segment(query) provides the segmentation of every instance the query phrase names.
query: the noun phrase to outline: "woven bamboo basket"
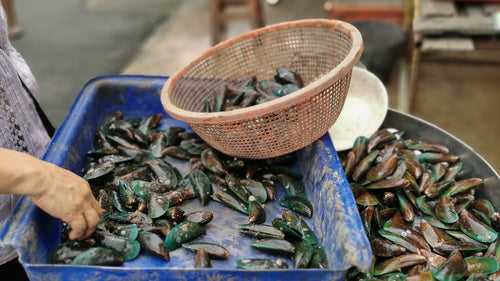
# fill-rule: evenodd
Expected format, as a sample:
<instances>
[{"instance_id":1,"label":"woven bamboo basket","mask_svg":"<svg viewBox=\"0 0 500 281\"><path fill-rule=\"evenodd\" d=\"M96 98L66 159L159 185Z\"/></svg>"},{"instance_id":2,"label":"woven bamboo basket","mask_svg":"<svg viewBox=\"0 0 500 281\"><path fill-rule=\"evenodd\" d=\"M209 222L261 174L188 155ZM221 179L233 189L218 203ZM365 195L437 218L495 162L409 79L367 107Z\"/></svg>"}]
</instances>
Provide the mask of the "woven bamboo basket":
<instances>
[{"instance_id":1,"label":"woven bamboo basket","mask_svg":"<svg viewBox=\"0 0 500 281\"><path fill-rule=\"evenodd\" d=\"M161 92L161 101L166 112L176 119L186 122L200 137L217 150L236 157L251 159L262 159L280 156L300 149L312 143L326 133L336 120L342 109L349 88L352 69L362 53L363 43L359 31L351 25L343 21L320 19L312 19L280 23L255 30L220 43L204 52L199 58L177 72L167 80ZM204 113L203 109L205 103L223 83L237 88L254 75L259 80L270 79L274 76L276 68L282 66L292 68L300 74L305 86L294 93L264 103L231 111Z\"/></svg>"}]
</instances>

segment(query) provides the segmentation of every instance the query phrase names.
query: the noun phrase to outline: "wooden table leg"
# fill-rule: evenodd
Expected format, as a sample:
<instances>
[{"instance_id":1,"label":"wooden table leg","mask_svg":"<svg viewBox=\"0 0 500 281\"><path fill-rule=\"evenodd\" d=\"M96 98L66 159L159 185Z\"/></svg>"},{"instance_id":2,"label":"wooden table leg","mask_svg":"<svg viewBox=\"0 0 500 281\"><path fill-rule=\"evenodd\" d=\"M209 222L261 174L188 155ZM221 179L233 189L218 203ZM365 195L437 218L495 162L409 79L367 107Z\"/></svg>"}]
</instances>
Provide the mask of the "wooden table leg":
<instances>
[{"instance_id":1,"label":"wooden table leg","mask_svg":"<svg viewBox=\"0 0 500 281\"><path fill-rule=\"evenodd\" d=\"M214 45L222 41L222 33L224 29L224 22L223 15L224 3L220 0L210 0L210 16L211 24L210 28L211 34L211 44Z\"/></svg>"},{"instance_id":2,"label":"wooden table leg","mask_svg":"<svg viewBox=\"0 0 500 281\"><path fill-rule=\"evenodd\" d=\"M417 47L416 46L413 50L411 67L410 74L409 97L409 109L412 114L415 112L416 102L416 97L418 90L418 82L421 60L421 50Z\"/></svg>"},{"instance_id":3,"label":"wooden table leg","mask_svg":"<svg viewBox=\"0 0 500 281\"><path fill-rule=\"evenodd\" d=\"M263 12L261 4L261 0L247 0L248 8L250 15L252 26L254 29L263 27L265 25L264 21Z\"/></svg>"}]
</instances>

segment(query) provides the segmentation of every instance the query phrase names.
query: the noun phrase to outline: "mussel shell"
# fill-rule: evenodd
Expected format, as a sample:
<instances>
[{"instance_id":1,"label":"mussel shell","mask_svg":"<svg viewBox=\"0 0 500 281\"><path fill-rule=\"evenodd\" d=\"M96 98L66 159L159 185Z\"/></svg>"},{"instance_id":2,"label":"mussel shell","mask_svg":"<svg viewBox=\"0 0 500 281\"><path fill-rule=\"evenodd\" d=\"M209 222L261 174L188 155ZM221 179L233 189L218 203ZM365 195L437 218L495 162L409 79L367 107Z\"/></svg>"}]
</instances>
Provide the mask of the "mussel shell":
<instances>
[{"instance_id":1,"label":"mussel shell","mask_svg":"<svg viewBox=\"0 0 500 281\"><path fill-rule=\"evenodd\" d=\"M294 84L286 84L281 86L273 92L274 96L278 97L282 97L290 94L299 90L301 88Z\"/></svg>"},{"instance_id":2,"label":"mussel shell","mask_svg":"<svg viewBox=\"0 0 500 281\"><path fill-rule=\"evenodd\" d=\"M274 253L283 254L283 253L288 254L293 254L295 251L295 246L291 243L286 240L282 239L276 239L271 238L267 239L262 239L250 242L250 246L254 247L261 250L270 252Z\"/></svg>"},{"instance_id":3,"label":"mussel shell","mask_svg":"<svg viewBox=\"0 0 500 281\"><path fill-rule=\"evenodd\" d=\"M199 248L196 252L195 258L194 261L194 267L197 268L210 268L212 267L210 257L206 250L203 248Z\"/></svg>"},{"instance_id":4,"label":"mussel shell","mask_svg":"<svg viewBox=\"0 0 500 281\"><path fill-rule=\"evenodd\" d=\"M118 137L123 138L127 140L132 141L134 140L134 133L135 129L131 123L126 121L127 120L111 120L101 125L101 129L105 136L109 138L110 137Z\"/></svg>"},{"instance_id":5,"label":"mussel shell","mask_svg":"<svg viewBox=\"0 0 500 281\"><path fill-rule=\"evenodd\" d=\"M72 265L94 265L113 266L117 266L122 265L125 261L121 254L116 251L115 250L103 247L92 247L74 258Z\"/></svg>"},{"instance_id":6,"label":"mussel shell","mask_svg":"<svg viewBox=\"0 0 500 281\"><path fill-rule=\"evenodd\" d=\"M313 246L307 241L307 240L303 239L292 244L295 246L295 250L292 259L294 263L294 268L307 268L312 258L314 250Z\"/></svg>"},{"instance_id":7,"label":"mussel shell","mask_svg":"<svg viewBox=\"0 0 500 281\"><path fill-rule=\"evenodd\" d=\"M328 269L329 267L329 263L327 255L325 250L323 246L321 245L317 245L313 247L313 255L310 262L308 266L309 268L313 268Z\"/></svg>"},{"instance_id":8,"label":"mussel shell","mask_svg":"<svg viewBox=\"0 0 500 281\"><path fill-rule=\"evenodd\" d=\"M373 134L369 137L369 141L367 145L367 152L370 153L376 148L396 139L396 135L392 134L389 129L380 129Z\"/></svg>"},{"instance_id":9,"label":"mussel shell","mask_svg":"<svg viewBox=\"0 0 500 281\"><path fill-rule=\"evenodd\" d=\"M378 150L374 150L358 162L355 167L352 174L352 179L357 182L361 179L372 166L372 165L376 159L377 156L379 151Z\"/></svg>"},{"instance_id":10,"label":"mussel shell","mask_svg":"<svg viewBox=\"0 0 500 281\"><path fill-rule=\"evenodd\" d=\"M201 156L201 160L204 166L209 170L215 173L220 175L224 175L227 174L227 171L215 150L212 148L207 148L202 151Z\"/></svg>"},{"instance_id":11,"label":"mussel shell","mask_svg":"<svg viewBox=\"0 0 500 281\"><path fill-rule=\"evenodd\" d=\"M242 186L240 179L235 175L233 174L226 174L225 178L227 185L234 195L236 195L239 199L247 204L250 194L246 188Z\"/></svg>"},{"instance_id":12,"label":"mussel shell","mask_svg":"<svg viewBox=\"0 0 500 281\"><path fill-rule=\"evenodd\" d=\"M250 194L256 198L258 202L263 203L267 202L267 192L264 186L261 182L251 179L247 179L245 178L240 180L240 184L241 184L243 188L245 188L248 192Z\"/></svg>"},{"instance_id":13,"label":"mussel shell","mask_svg":"<svg viewBox=\"0 0 500 281\"><path fill-rule=\"evenodd\" d=\"M203 171L199 170L194 170L189 173L189 180L192 186L195 193L195 195L199 200L203 206L207 205L209 203L212 193L212 189L210 180L206 174Z\"/></svg>"},{"instance_id":14,"label":"mussel shell","mask_svg":"<svg viewBox=\"0 0 500 281\"><path fill-rule=\"evenodd\" d=\"M96 237L97 245L108 248L112 249L120 253L123 258L127 261L131 260L137 257L139 253L141 248L139 242L133 239L129 239L129 238L116 235L108 232L96 231L93 236Z\"/></svg>"},{"instance_id":15,"label":"mussel shell","mask_svg":"<svg viewBox=\"0 0 500 281\"><path fill-rule=\"evenodd\" d=\"M148 216L153 219L158 218L165 214L170 205L170 201L168 197L165 193L151 192L148 193L147 202Z\"/></svg>"},{"instance_id":16,"label":"mussel shell","mask_svg":"<svg viewBox=\"0 0 500 281\"><path fill-rule=\"evenodd\" d=\"M367 191L355 198L357 204L361 206L374 206L379 204L379 202L375 196L370 193L370 192Z\"/></svg>"},{"instance_id":17,"label":"mussel shell","mask_svg":"<svg viewBox=\"0 0 500 281\"><path fill-rule=\"evenodd\" d=\"M290 210L284 210L283 212L282 210L282 215L283 219L293 224L295 229L301 234L303 239L307 240L311 245L314 245L319 243L319 239L317 237L315 233L301 216Z\"/></svg>"},{"instance_id":18,"label":"mussel shell","mask_svg":"<svg viewBox=\"0 0 500 281\"><path fill-rule=\"evenodd\" d=\"M137 239L141 247L141 251L161 258L166 261L170 261L170 255L163 238L156 234L151 232L141 231L138 236Z\"/></svg>"},{"instance_id":19,"label":"mussel shell","mask_svg":"<svg viewBox=\"0 0 500 281\"><path fill-rule=\"evenodd\" d=\"M212 258L219 259L226 259L229 257L230 253L226 248L218 244L210 242L189 242L185 243L182 243L182 247L192 251L196 251L201 248L205 249L206 253Z\"/></svg>"},{"instance_id":20,"label":"mussel shell","mask_svg":"<svg viewBox=\"0 0 500 281\"><path fill-rule=\"evenodd\" d=\"M175 146L179 145L181 140L179 136L179 133L185 132L185 128L176 126L170 126L167 131L167 144L170 146Z\"/></svg>"},{"instance_id":21,"label":"mussel shell","mask_svg":"<svg viewBox=\"0 0 500 281\"><path fill-rule=\"evenodd\" d=\"M49 255L49 262L52 264L71 264L74 258L80 254L91 248L95 244L90 241L83 240L85 241L67 241L60 244L55 247L51 251Z\"/></svg>"},{"instance_id":22,"label":"mussel shell","mask_svg":"<svg viewBox=\"0 0 500 281\"><path fill-rule=\"evenodd\" d=\"M206 231L201 224L192 222L186 221L181 223L176 226L169 232L165 238L165 243L169 251L173 251L178 248L184 243L188 242L206 233Z\"/></svg>"},{"instance_id":23,"label":"mussel shell","mask_svg":"<svg viewBox=\"0 0 500 281\"><path fill-rule=\"evenodd\" d=\"M144 165L153 172L154 175L157 182L164 184L171 185L175 186L180 180L177 173L171 165L164 161L159 158L155 158L151 160L144 162Z\"/></svg>"},{"instance_id":24,"label":"mussel shell","mask_svg":"<svg viewBox=\"0 0 500 281\"><path fill-rule=\"evenodd\" d=\"M277 177L281 184L285 189L287 195L301 196L302 197L307 198L306 190L304 185L298 180L286 174L277 174Z\"/></svg>"},{"instance_id":25,"label":"mussel shell","mask_svg":"<svg viewBox=\"0 0 500 281\"><path fill-rule=\"evenodd\" d=\"M453 251L450 255L447 260L438 266L432 271L435 278L439 280L446 280L455 281L460 279L467 274L467 265L465 261L459 251Z\"/></svg>"},{"instance_id":26,"label":"mussel shell","mask_svg":"<svg viewBox=\"0 0 500 281\"><path fill-rule=\"evenodd\" d=\"M371 229L371 224L375 209L373 206L367 206L367 207L363 209L360 213L360 216L366 233L369 234Z\"/></svg>"},{"instance_id":27,"label":"mussel shell","mask_svg":"<svg viewBox=\"0 0 500 281\"><path fill-rule=\"evenodd\" d=\"M184 215L185 213L183 209L177 206L173 206L168 208L165 214L165 217L175 223L182 222L180 221L184 220Z\"/></svg>"},{"instance_id":28,"label":"mussel shell","mask_svg":"<svg viewBox=\"0 0 500 281\"><path fill-rule=\"evenodd\" d=\"M264 223L266 220L266 213L262 204L252 195L249 197L248 206L249 216L248 223L250 224L254 223L257 224Z\"/></svg>"},{"instance_id":29,"label":"mussel shell","mask_svg":"<svg viewBox=\"0 0 500 281\"><path fill-rule=\"evenodd\" d=\"M185 221L190 221L198 223L202 225L205 225L212 221L214 217L214 215L212 212L208 211L194 211L196 212L192 212L185 215L184 218Z\"/></svg>"},{"instance_id":30,"label":"mussel shell","mask_svg":"<svg viewBox=\"0 0 500 281\"><path fill-rule=\"evenodd\" d=\"M463 166L463 162L461 161L459 161L454 164L448 167L447 171L443 177L442 179L443 181L448 180L455 180L456 178L462 170Z\"/></svg>"},{"instance_id":31,"label":"mussel shell","mask_svg":"<svg viewBox=\"0 0 500 281\"><path fill-rule=\"evenodd\" d=\"M366 178L371 181L378 181L383 179L392 174L395 170L397 166L398 159L398 155L396 154L392 154L388 159L383 162L376 165L371 168L370 168L366 174Z\"/></svg>"},{"instance_id":32,"label":"mussel shell","mask_svg":"<svg viewBox=\"0 0 500 281\"><path fill-rule=\"evenodd\" d=\"M287 84L289 83L294 84L299 87L303 87L304 85L302 79L298 73L293 69L286 67L280 67L276 68L276 73L274 77L275 81L281 84Z\"/></svg>"},{"instance_id":33,"label":"mussel shell","mask_svg":"<svg viewBox=\"0 0 500 281\"><path fill-rule=\"evenodd\" d=\"M464 259L467 266L467 272L466 276L470 276L475 273L488 274L490 274L498 271L499 267L498 261L496 259L489 257L466 257Z\"/></svg>"},{"instance_id":34,"label":"mussel shell","mask_svg":"<svg viewBox=\"0 0 500 281\"><path fill-rule=\"evenodd\" d=\"M208 144L201 139L199 138L192 138L190 139L186 139L181 141L179 146L184 149L189 153L192 155L196 155L200 156L203 151L204 150L209 147Z\"/></svg>"},{"instance_id":35,"label":"mussel shell","mask_svg":"<svg viewBox=\"0 0 500 281\"><path fill-rule=\"evenodd\" d=\"M168 155L169 156L180 159L184 159L186 160L190 159L193 155L183 148L182 148L178 146L170 146L161 150L161 157Z\"/></svg>"},{"instance_id":36,"label":"mussel shell","mask_svg":"<svg viewBox=\"0 0 500 281\"><path fill-rule=\"evenodd\" d=\"M239 225L239 231L243 234L256 238L261 239L265 238L269 238L284 239L285 235L282 231L275 227L271 225L261 224L241 224L243 225Z\"/></svg>"},{"instance_id":37,"label":"mussel shell","mask_svg":"<svg viewBox=\"0 0 500 281\"><path fill-rule=\"evenodd\" d=\"M279 204L299 213L309 217L312 217L313 213L313 207L310 201L309 201L303 197L299 196L291 195L285 195L278 199Z\"/></svg>"},{"instance_id":38,"label":"mussel shell","mask_svg":"<svg viewBox=\"0 0 500 281\"><path fill-rule=\"evenodd\" d=\"M458 161L459 157L455 155L445 154L437 152L424 152L426 153L422 153L419 157L419 162L424 163L436 164L440 162L448 162L452 164Z\"/></svg>"},{"instance_id":39,"label":"mussel shell","mask_svg":"<svg viewBox=\"0 0 500 281\"><path fill-rule=\"evenodd\" d=\"M401 212L405 221L409 222L413 222L415 218L415 211L412 204L402 192L398 191L396 194L397 196Z\"/></svg>"},{"instance_id":40,"label":"mussel shell","mask_svg":"<svg viewBox=\"0 0 500 281\"><path fill-rule=\"evenodd\" d=\"M436 217L445 223L453 223L457 221L458 219L458 215L456 211L455 210L454 200L455 199L450 196L445 196L439 200L435 208L435 211Z\"/></svg>"},{"instance_id":41,"label":"mussel shell","mask_svg":"<svg viewBox=\"0 0 500 281\"><path fill-rule=\"evenodd\" d=\"M113 171L116 166L116 165L113 161L109 160L107 160L90 167L85 173L84 172L83 178L89 181L94 180L100 178L109 174Z\"/></svg>"},{"instance_id":42,"label":"mussel shell","mask_svg":"<svg viewBox=\"0 0 500 281\"><path fill-rule=\"evenodd\" d=\"M399 269L408 267L414 265L425 263L426 261L425 257L421 255L415 254L406 254L395 257L391 258L379 263L376 263L373 269L373 275L378 276L382 275L399 270Z\"/></svg>"},{"instance_id":43,"label":"mussel shell","mask_svg":"<svg viewBox=\"0 0 500 281\"><path fill-rule=\"evenodd\" d=\"M393 243L385 239L383 239L376 237L371 237L370 240L371 247L374 254L374 255L382 257L392 257L401 255L406 253L406 248L403 247Z\"/></svg>"},{"instance_id":44,"label":"mussel shell","mask_svg":"<svg viewBox=\"0 0 500 281\"><path fill-rule=\"evenodd\" d=\"M257 83L256 88L257 92L258 91L260 90L264 92L265 92L266 96L268 96L273 95L274 91L280 87L281 87L281 84L273 80L261 80Z\"/></svg>"},{"instance_id":45,"label":"mussel shell","mask_svg":"<svg viewBox=\"0 0 500 281\"><path fill-rule=\"evenodd\" d=\"M468 211L472 211L476 214L480 214L484 217L490 220L491 216L495 213L495 209L489 200L485 199L476 199L471 201L469 206L468 207Z\"/></svg>"},{"instance_id":46,"label":"mussel shell","mask_svg":"<svg viewBox=\"0 0 500 281\"><path fill-rule=\"evenodd\" d=\"M139 233L139 229L137 225L133 224L115 224L109 223L105 225L106 229L110 231L112 233L119 236L134 240L136 239Z\"/></svg>"},{"instance_id":47,"label":"mussel shell","mask_svg":"<svg viewBox=\"0 0 500 281\"><path fill-rule=\"evenodd\" d=\"M397 235L400 235L401 238L411 243L420 249L431 250L427 242L420 232L408 226L390 222L384 223L383 230L384 230Z\"/></svg>"},{"instance_id":48,"label":"mussel shell","mask_svg":"<svg viewBox=\"0 0 500 281\"><path fill-rule=\"evenodd\" d=\"M147 135L151 130L157 126L159 122L163 119L163 114L159 113L155 113L147 117L140 121L140 122L135 129L145 135Z\"/></svg>"},{"instance_id":49,"label":"mussel shell","mask_svg":"<svg viewBox=\"0 0 500 281\"><path fill-rule=\"evenodd\" d=\"M420 221L420 227L422 235L429 245L433 248L435 248L437 243L448 242L455 242L456 240L454 239L443 230L439 228L434 226L425 220Z\"/></svg>"},{"instance_id":50,"label":"mussel shell","mask_svg":"<svg viewBox=\"0 0 500 281\"><path fill-rule=\"evenodd\" d=\"M459 216L459 225L461 230L470 237L484 243L490 243L496 240L498 236L498 234L494 229L482 222L478 219L471 215L469 211L463 210Z\"/></svg>"},{"instance_id":51,"label":"mussel shell","mask_svg":"<svg viewBox=\"0 0 500 281\"><path fill-rule=\"evenodd\" d=\"M149 192L164 193L171 190L175 189L176 187L172 185L155 182L140 180L134 180L130 185L135 194L140 197L144 199L147 199L147 195Z\"/></svg>"},{"instance_id":52,"label":"mussel shell","mask_svg":"<svg viewBox=\"0 0 500 281\"><path fill-rule=\"evenodd\" d=\"M216 191L214 194L217 199L224 204L229 207L243 213L249 215L248 204L244 202L232 193L227 192L220 190L221 191Z\"/></svg>"},{"instance_id":53,"label":"mussel shell","mask_svg":"<svg viewBox=\"0 0 500 281\"><path fill-rule=\"evenodd\" d=\"M447 189L441 196L442 197L447 196L445 195L453 196L457 194L465 193L471 189L481 185L483 181L479 178L467 178L454 183L454 184Z\"/></svg>"},{"instance_id":54,"label":"mussel shell","mask_svg":"<svg viewBox=\"0 0 500 281\"><path fill-rule=\"evenodd\" d=\"M405 239L399 234L395 234L383 229L381 229L377 231L381 236L395 244L403 247L409 251L410 252L414 253L418 253L419 252L419 248L412 243Z\"/></svg>"},{"instance_id":55,"label":"mussel shell","mask_svg":"<svg viewBox=\"0 0 500 281\"><path fill-rule=\"evenodd\" d=\"M277 229L281 231L285 235L286 239L291 240L299 240L303 238L303 234L302 234L300 229L293 223L281 218L276 218L272 220L272 225Z\"/></svg>"}]
</instances>

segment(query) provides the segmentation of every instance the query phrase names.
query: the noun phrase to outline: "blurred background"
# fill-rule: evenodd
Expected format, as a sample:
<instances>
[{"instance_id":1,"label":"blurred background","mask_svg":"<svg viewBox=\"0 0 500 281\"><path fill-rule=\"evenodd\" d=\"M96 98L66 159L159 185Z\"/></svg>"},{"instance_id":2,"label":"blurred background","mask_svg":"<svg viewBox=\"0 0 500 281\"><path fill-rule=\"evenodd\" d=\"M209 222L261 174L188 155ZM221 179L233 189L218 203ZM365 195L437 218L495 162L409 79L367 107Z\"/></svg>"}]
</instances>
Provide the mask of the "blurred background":
<instances>
[{"instance_id":1,"label":"blurred background","mask_svg":"<svg viewBox=\"0 0 500 281\"><path fill-rule=\"evenodd\" d=\"M260 1L176 0L45 0L41 1L15 1L17 13L24 32L21 36L11 41L28 62L40 86L41 104L54 126L59 126L67 116L73 102L87 81L99 76L117 74L170 76L217 42L246 32L258 26L309 18L336 18L352 23L365 33L365 66L379 76L388 90L390 108L410 113L447 131L467 144L489 162L496 171L500 171L500 155L498 147L500 132L500 56L497 30L488 29L500 11L499 4L491 2L466 4L460 1L410 0L281 0ZM381 69L370 65L370 58L383 58ZM368 25L361 25L361 21L369 21ZM391 24L379 26L380 22ZM444 18L449 25L442 24Z\"/></svg>"}]
</instances>

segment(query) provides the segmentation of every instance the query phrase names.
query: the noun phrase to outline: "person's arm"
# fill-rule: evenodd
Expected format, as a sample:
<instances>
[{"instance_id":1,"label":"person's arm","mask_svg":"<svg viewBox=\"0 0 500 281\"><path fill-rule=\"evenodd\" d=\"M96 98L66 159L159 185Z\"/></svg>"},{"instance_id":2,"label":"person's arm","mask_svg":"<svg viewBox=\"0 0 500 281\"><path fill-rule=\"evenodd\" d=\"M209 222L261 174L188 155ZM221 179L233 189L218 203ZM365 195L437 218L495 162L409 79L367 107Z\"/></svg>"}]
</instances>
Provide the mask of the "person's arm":
<instances>
[{"instance_id":1,"label":"person's arm","mask_svg":"<svg viewBox=\"0 0 500 281\"><path fill-rule=\"evenodd\" d=\"M0 194L10 194L25 195L30 197L33 203L49 214L62 220L70 224L72 229L69 234L69 238L75 240L86 238L93 233L97 225L102 214L102 209L94 197L87 181L72 172L45 161L40 160L25 153L18 152L8 149L0 148Z\"/></svg>"}]
</instances>

